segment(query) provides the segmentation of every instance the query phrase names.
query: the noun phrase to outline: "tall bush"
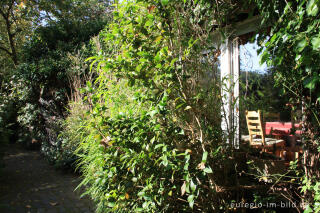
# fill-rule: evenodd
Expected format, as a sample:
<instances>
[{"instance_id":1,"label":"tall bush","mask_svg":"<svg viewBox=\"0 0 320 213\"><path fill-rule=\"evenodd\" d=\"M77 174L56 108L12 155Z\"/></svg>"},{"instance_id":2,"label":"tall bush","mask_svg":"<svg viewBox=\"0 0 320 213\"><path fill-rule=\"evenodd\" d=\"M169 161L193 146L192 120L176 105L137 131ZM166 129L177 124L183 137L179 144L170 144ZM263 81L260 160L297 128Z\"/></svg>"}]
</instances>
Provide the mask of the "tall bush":
<instances>
[{"instance_id":1,"label":"tall bush","mask_svg":"<svg viewBox=\"0 0 320 213\"><path fill-rule=\"evenodd\" d=\"M117 212L138 211L155 212L178 211L216 211L227 206L224 199L229 193L222 193L231 189L237 189L238 182L231 144L226 143L227 136L221 131L221 103L220 84L217 61L220 48L212 46L213 40L210 33L228 22L227 18L238 5L230 3L216 4L210 1L161 1L126 1L116 6L113 21L101 35L104 40L105 50L100 54L91 58L96 63L98 76L96 81L87 85L86 101L92 107L89 111L91 119L86 123L88 135L82 140L79 148L80 156L79 166L84 173L83 185L88 186L87 193L91 195L98 204L98 212Z\"/></svg>"}]
</instances>

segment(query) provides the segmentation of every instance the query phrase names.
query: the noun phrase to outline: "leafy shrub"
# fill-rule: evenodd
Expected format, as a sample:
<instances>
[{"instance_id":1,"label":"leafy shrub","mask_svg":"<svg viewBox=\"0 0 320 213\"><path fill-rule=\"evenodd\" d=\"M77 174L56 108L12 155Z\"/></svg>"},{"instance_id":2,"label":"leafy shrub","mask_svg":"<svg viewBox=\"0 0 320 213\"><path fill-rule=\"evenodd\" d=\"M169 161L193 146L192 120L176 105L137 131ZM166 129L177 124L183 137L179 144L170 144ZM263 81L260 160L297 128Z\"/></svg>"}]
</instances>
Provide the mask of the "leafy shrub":
<instances>
[{"instance_id":1,"label":"leafy shrub","mask_svg":"<svg viewBox=\"0 0 320 213\"><path fill-rule=\"evenodd\" d=\"M16 108L15 110L14 102L11 98L7 96L3 93L0 93L1 99L3 100L0 100L1 105L0 106L0 137L2 138L1 142L5 144L9 142L13 135L13 129L12 128L14 124L14 115Z\"/></svg>"},{"instance_id":2,"label":"leafy shrub","mask_svg":"<svg viewBox=\"0 0 320 213\"><path fill-rule=\"evenodd\" d=\"M74 162L78 159L75 152L78 147L80 143L86 135L86 129L85 127L89 116L85 114L89 107L82 102L70 102L68 106L69 108L69 112L68 117L64 120L62 125L63 129L58 136L58 140L62 144L60 144L58 152L55 153L56 157L54 162L57 167L62 168L75 168Z\"/></svg>"},{"instance_id":3,"label":"leafy shrub","mask_svg":"<svg viewBox=\"0 0 320 213\"><path fill-rule=\"evenodd\" d=\"M228 207L221 192L231 190L238 182L233 153L232 144L227 144L226 140L231 136L232 128L227 132L221 131L221 88L218 70L212 71L212 67L217 68L217 59L220 50L212 47L212 40L209 33L214 23L203 21L218 15L213 12L216 5L207 1L192 2L172 1L128 1L117 6L114 16L114 21L100 34L104 41L104 49L99 55L92 57L97 67L97 81L87 84L85 101L90 105L88 121L84 123L86 130L79 147L79 165L84 175L83 185L87 186L87 192L98 204L97 212L143 212L194 211L211 212ZM235 6L226 4L223 9L226 14ZM231 198L239 191L235 190L229 194ZM207 54L202 53L206 47L210 50ZM204 30L198 31L200 21Z\"/></svg>"},{"instance_id":4,"label":"leafy shrub","mask_svg":"<svg viewBox=\"0 0 320 213\"><path fill-rule=\"evenodd\" d=\"M66 139L58 136L62 128L63 121L67 114L66 108L72 88L70 76L82 77L89 71L83 60L96 52L90 42L91 37L99 33L110 18L109 11L112 1L104 1L96 0L78 1L60 2L42 2L41 10L31 10L40 5L34 2L23 3L17 8L16 1L2 3L4 14L8 9L8 17L2 17L3 23L5 18L8 22L8 33L14 41L1 42L3 47L1 51L6 54L0 57L0 130L1 142L13 142L17 140L28 147L39 147L42 143L41 150L50 162L66 166L70 153L64 151ZM34 21L42 22L37 27ZM7 59L12 56L14 63ZM20 12L21 5L26 9ZM23 39L17 39L21 33ZM5 49L10 44L11 49ZM48 15L37 16L41 13Z\"/></svg>"},{"instance_id":5,"label":"leafy shrub","mask_svg":"<svg viewBox=\"0 0 320 213\"><path fill-rule=\"evenodd\" d=\"M185 182L184 190L192 194L196 194L196 183L192 182L188 169L191 150L185 151L180 151L175 148L175 139L185 140L181 130L171 125L165 127L160 124L158 119L165 111L167 97L165 94L158 106L154 106L143 98L143 93L139 92L133 88L126 86L126 81L111 82L107 91L103 93L105 104L101 107L97 104L87 125L90 134L83 138L78 151L81 158L81 164L84 174L84 179L82 183L89 186L88 192L98 204L97 208L98 212L108 211L112 212L133 211L163 211L174 208L177 210L182 208L178 205L172 206L172 199L180 193L180 186ZM190 195L189 199L193 207L194 195ZM183 180L184 175L187 180L191 179L192 185ZM210 172L208 167L206 171Z\"/></svg>"},{"instance_id":6,"label":"leafy shrub","mask_svg":"<svg viewBox=\"0 0 320 213\"><path fill-rule=\"evenodd\" d=\"M0 63L1 68L0 77L0 86L3 93L7 96L12 96L11 100L17 105L13 109L12 118L14 125L19 126L21 136L20 141L25 144L31 143L34 141L43 142L43 150L50 150L50 146L58 146L62 142L57 142L57 136L61 128L59 126L66 115L66 107L71 90L70 79L70 74L83 75L88 71L87 66L78 67L74 66L75 58L81 53L79 60L83 62L85 58L95 53L90 42L91 37L97 35L103 28L110 18L109 11L112 1L89 0L84 2L76 0L60 3L55 1L51 2L25 2L18 6L15 1L2 3L4 15L7 12L13 14L1 17L5 27L5 20L9 21L6 38L9 36L12 40L5 39L2 45L1 51L6 56L1 56ZM10 62L9 57L13 59L14 63ZM24 39L16 40L22 36Z\"/></svg>"},{"instance_id":7,"label":"leafy shrub","mask_svg":"<svg viewBox=\"0 0 320 213\"><path fill-rule=\"evenodd\" d=\"M45 26L41 26L36 29L33 36L29 40L22 49L23 55L21 62L11 73L8 78L8 86L11 90L6 91L7 94L11 94L16 105L13 115L15 124L19 126L19 141L28 147L33 147L36 143L38 148L41 143L41 150L50 162L54 163L61 158L62 146L66 140L62 138L57 138L62 128L63 119L67 116L66 107L73 87L72 83L74 76L83 78L88 72L88 66L84 59L95 53L94 45L90 43L90 37L99 32L105 22L103 19L92 20L88 19L82 23L78 20L74 20L77 24L61 21L53 22ZM81 24L89 24L92 23L92 28L81 28ZM60 35L54 39L52 35Z\"/></svg>"}]
</instances>

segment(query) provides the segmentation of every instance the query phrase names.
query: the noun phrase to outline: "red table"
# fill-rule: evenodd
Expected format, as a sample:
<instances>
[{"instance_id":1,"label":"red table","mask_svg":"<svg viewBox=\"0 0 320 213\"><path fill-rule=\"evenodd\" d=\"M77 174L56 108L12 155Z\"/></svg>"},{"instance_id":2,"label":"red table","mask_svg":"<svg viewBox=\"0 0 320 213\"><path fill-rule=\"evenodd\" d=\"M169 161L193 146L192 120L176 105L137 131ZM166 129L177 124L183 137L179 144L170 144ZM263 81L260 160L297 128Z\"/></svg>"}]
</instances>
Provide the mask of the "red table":
<instances>
[{"instance_id":1,"label":"red table","mask_svg":"<svg viewBox=\"0 0 320 213\"><path fill-rule=\"evenodd\" d=\"M266 135L283 136L289 136L292 128L293 128L293 126L291 122L266 122L265 125L265 133ZM302 134L301 125L302 124L294 124L295 130L296 128L295 135L299 136Z\"/></svg>"},{"instance_id":2,"label":"red table","mask_svg":"<svg viewBox=\"0 0 320 213\"><path fill-rule=\"evenodd\" d=\"M290 134L293 126L291 122L267 122L264 124L266 136L267 135L272 135L278 138L284 139L287 143L287 147L285 157L286 160L294 160L298 158L300 153L304 152L303 151L299 144L298 146L296 142L300 139L301 139L302 132L301 128L301 124L294 124L294 128L296 129L295 134L295 135Z\"/></svg>"}]
</instances>

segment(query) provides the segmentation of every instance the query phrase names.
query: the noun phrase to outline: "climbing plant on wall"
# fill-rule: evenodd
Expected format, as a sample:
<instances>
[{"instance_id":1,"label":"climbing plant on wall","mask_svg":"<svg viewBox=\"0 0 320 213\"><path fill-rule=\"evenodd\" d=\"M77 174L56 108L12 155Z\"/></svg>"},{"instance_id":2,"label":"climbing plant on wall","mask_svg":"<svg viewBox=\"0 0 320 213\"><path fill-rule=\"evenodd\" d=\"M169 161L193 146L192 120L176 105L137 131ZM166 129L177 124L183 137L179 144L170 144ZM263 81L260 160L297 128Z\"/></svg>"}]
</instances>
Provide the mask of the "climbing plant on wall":
<instances>
[{"instance_id":1,"label":"climbing plant on wall","mask_svg":"<svg viewBox=\"0 0 320 213\"><path fill-rule=\"evenodd\" d=\"M304 1L305 0L291 1L265 1L255 0L263 17L263 22L270 24L271 30L267 42L263 44L266 48L262 55L261 62L266 62L276 68L275 71L276 82L283 87L287 95L291 97L293 105L303 106L304 114L305 118L304 123L305 132L304 139L304 160L303 162L305 179L304 180L303 194L309 205L306 212L319 211L319 206L314 204L319 201L318 185L320 176L318 168L319 160L319 133L320 119L319 115L320 107L319 103L320 99L320 79L319 75L320 59L320 35L319 33L320 15L319 11L320 7L320 1L316 0Z\"/></svg>"}]
</instances>

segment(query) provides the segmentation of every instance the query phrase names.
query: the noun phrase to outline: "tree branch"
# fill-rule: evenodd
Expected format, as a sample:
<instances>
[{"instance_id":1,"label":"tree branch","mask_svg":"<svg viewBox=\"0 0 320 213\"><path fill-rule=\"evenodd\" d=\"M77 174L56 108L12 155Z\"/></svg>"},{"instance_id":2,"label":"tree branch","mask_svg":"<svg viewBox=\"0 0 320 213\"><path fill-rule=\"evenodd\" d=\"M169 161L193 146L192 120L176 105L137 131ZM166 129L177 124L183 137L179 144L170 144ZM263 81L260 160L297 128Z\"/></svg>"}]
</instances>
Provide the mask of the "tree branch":
<instances>
[{"instance_id":1,"label":"tree branch","mask_svg":"<svg viewBox=\"0 0 320 213\"><path fill-rule=\"evenodd\" d=\"M4 51L5 52L11 57L12 55L12 53L7 49L1 46L0 45L0 50Z\"/></svg>"}]
</instances>

